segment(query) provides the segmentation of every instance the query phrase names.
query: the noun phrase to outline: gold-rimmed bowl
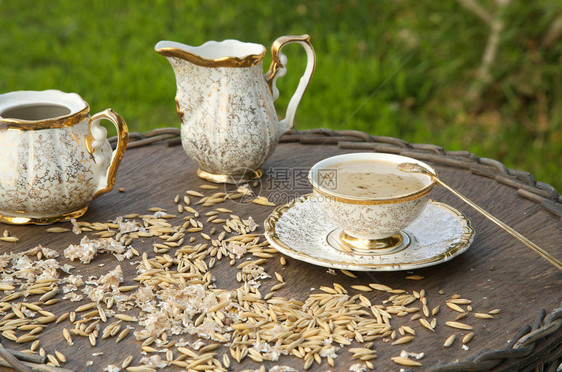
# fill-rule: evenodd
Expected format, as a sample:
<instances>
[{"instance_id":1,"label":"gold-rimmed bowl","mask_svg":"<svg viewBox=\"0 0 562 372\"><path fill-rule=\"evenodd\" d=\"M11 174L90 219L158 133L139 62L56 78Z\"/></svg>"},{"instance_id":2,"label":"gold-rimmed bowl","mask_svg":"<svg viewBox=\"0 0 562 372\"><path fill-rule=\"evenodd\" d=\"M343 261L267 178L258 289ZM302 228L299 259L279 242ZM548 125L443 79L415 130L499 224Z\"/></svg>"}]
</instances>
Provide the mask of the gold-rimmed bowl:
<instances>
[{"instance_id":1,"label":"gold-rimmed bowl","mask_svg":"<svg viewBox=\"0 0 562 372\"><path fill-rule=\"evenodd\" d=\"M402 230L419 217L428 202L431 191L436 182L431 176L420 174L409 174L421 181L419 187L402 194L398 193L386 195L378 193L377 197L343 194L338 187L338 171L342 164L352 162L357 165L364 162L365 166L376 172L376 163L396 165L407 162L419 164L435 175L435 170L427 164L412 158L393 154L381 153L352 153L327 158L315 164L311 169L308 177L315 195L315 201L326 216L338 227L327 235L330 245L338 245L341 249L352 253L363 254L384 254L404 249L409 245L411 238ZM401 172L396 168L396 174L400 176ZM340 182L344 174L339 174Z\"/></svg>"},{"instance_id":2,"label":"gold-rimmed bowl","mask_svg":"<svg viewBox=\"0 0 562 372\"><path fill-rule=\"evenodd\" d=\"M78 94L62 92L58 90L18 91L0 94L0 222L14 224L46 224L80 217L85 213L91 200L104 193L111 191L115 183L116 174L128 140L128 131L126 123L117 113L110 109L90 116L90 107ZM112 150L107 138L107 130L99 124L103 119L113 123L117 130L118 140L116 149Z\"/></svg>"}]
</instances>

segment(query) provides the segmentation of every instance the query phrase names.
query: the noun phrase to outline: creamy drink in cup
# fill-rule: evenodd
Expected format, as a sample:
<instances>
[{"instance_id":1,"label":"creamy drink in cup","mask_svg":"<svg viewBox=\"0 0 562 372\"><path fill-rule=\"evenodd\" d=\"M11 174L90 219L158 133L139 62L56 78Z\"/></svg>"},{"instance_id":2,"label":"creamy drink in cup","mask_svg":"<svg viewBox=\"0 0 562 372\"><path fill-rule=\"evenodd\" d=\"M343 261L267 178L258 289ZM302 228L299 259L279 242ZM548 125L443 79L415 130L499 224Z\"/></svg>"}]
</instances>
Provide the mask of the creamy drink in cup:
<instances>
[{"instance_id":1,"label":"creamy drink in cup","mask_svg":"<svg viewBox=\"0 0 562 372\"><path fill-rule=\"evenodd\" d=\"M409 243L409 237L402 230L419 217L426 205L435 181L427 175L401 172L397 167L399 163L414 163L419 164L435 174L434 170L428 165L415 159L398 155L382 153L352 153L327 158L315 164L309 172L309 179L314 191L316 201L325 215L338 227L331 235L335 234L343 250L360 254L383 254L405 248Z\"/></svg>"}]
</instances>

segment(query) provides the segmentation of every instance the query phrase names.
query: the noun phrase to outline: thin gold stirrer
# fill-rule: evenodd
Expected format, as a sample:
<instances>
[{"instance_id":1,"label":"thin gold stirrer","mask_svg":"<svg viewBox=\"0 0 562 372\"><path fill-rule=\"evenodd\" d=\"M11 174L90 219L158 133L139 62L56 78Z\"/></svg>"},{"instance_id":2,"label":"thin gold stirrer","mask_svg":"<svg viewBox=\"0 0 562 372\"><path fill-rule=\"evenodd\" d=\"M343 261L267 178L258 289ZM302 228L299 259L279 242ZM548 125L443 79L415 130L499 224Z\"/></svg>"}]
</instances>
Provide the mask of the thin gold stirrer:
<instances>
[{"instance_id":1,"label":"thin gold stirrer","mask_svg":"<svg viewBox=\"0 0 562 372\"><path fill-rule=\"evenodd\" d=\"M402 163L397 166L399 170L410 173L421 173L429 176L459 198L504 230L548 261L560 270L562 270L562 262L558 260L515 230L492 215L455 190L442 181L437 176L418 164L410 163Z\"/></svg>"}]
</instances>

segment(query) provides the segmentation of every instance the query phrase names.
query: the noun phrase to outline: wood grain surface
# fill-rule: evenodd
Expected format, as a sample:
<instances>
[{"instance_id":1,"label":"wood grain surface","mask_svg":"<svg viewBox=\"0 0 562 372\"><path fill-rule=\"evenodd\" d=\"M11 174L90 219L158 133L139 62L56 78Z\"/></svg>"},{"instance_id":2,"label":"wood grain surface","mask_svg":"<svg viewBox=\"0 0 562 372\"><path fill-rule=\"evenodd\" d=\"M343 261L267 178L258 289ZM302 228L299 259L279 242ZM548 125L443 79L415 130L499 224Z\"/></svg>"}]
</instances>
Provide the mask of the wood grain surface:
<instances>
[{"instance_id":1,"label":"wood grain surface","mask_svg":"<svg viewBox=\"0 0 562 372\"><path fill-rule=\"evenodd\" d=\"M409 292L425 290L429 309L440 305L435 332L431 332L409 317L393 317L392 324L396 330L403 323L413 328L417 335L411 343L393 346L381 339L373 342L379 356L371 362L381 371L398 371L403 368L391 361L391 357L400 355L401 350L423 354L421 370L441 362L463 360L485 349L501 349L520 328L533 322L540 307L552 312L561 302L562 274L541 258L440 187L435 187L431 198L457 208L469 218L476 232L475 240L467 252L449 262L411 272L355 272L356 278L286 257L287 265L282 267L279 252L264 265L269 274L280 273L288 284L277 292L279 296L302 300L322 287L339 283L352 294L360 293L350 286L378 283ZM118 173L117 182L113 191L94 200L80 221L105 222L130 213L146 214L149 207L161 207L175 213L174 197L205 183L195 176L196 167L179 146L173 147L158 144L127 151ZM562 221L536 204L519 196L514 189L487 178L451 167L434 166L443 180L558 258L562 258ZM263 167L267 174L255 189L278 205L312 190L306 183L306 172L317 161L336 154L351 152L332 145L306 145L295 143L282 143ZM59 324L46 327L40 334L41 346L50 354L60 350L68 359L64 367L80 371L101 371L109 364L119 365L129 354L134 356L132 365L137 365L142 357L140 344L131 334L117 345L113 339L99 341L93 348L84 337L74 336L74 347L64 341L61 330L72 327L67 320ZM20 240L16 243L0 242L0 253L17 252L32 248L39 244L58 251L60 262L75 265L74 273L86 277L103 275L120 263L126 276L123 285L134 284L136 258L119 263L111 254L98 255L89 265L64 259L63 250L71 244L77 244L82 237L69 232L60 234L46 233L47 226L21 226L1 225L2 232L7 229ZM459 339L467 332L446 327L445 322L453 319L457 314L446 306L445 300L455 294L472 301L473 312L487 312L498 307L502 311L492 319L476 319L471 313L463 321L472 325L475 336L465 351ZM273 208L246 202L226 201L219 206L231 209L241 217L251 216L260 225L258 232L263 233L263 222ZM215 278L217 287L232 290L241 285L236 280L236 266L230 267L228 260L221 260L211 271ZM347 371L359 361L351 359L352 354L344 348L338 352L334 367L314 363L310 370L327 371ZM268 369L277 365L291 366L297 370L303 370L303 361L293 356L281 356L279 361L261 363ZM58 315L71 311L88 300L80 302L63 301L44 308ZM133 245L136 250L153 255L153 238L135 240ZM240 365L233 360L230 370L259 369L260 365L247 358ZM562 335L558 332L537 345L535 356L539 361L541 350L551 342L560 342ZM373 304L380 304L390 295L373 291L365 294ZM17 344L4 338L2 342L7 348L23 350L30 344ZM277 282L272 278L263 281L260 291L265 294ZM442 346L445 340L455 332L458 338L449 349ZM217 350L220 356L229 350L224 346ZM411 275L423 276L421 280L406 279ZM182 215L178 216L172 223L181 225ZM60 223L59 227L70 227L70 223ZM135 315L139 310L134 308L129 314ZM206 224L206 232L213 224ZM171 366L168 370L181 370ZM31 296L28 302L37 300Z\"/></svg>"}]
</instances>

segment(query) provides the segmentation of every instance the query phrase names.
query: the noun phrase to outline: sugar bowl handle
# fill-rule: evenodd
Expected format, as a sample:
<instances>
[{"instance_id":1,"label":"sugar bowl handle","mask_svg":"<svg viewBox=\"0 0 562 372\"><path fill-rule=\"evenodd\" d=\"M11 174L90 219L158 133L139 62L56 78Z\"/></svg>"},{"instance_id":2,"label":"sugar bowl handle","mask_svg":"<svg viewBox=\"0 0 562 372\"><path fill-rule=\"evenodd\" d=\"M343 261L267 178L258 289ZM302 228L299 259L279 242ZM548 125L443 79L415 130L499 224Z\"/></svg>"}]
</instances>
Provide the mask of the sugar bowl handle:
<instances>
[{"instance_id":1,"label":"sugar bowl handle","mask_svg":"<svg viewBox=\"0 0 562 372\"><path fill-rule=\"evenodd\" d=\"M102 194L109 192L113 189L116 179L117 170L124 155L128 140L128 128L125 122L121 116L111 109L107 109L98 113L91 117L89 122L90 132L93 138L91 146L92 154L98 164L102 163L102 159L98 159L101 147L107 142L107 131L99 123L103 120L107 120L113 123L117 130L117 145L115 150L113 150L109 166L106 171L105 175L101 177L96 191L93 197L95 198Z\"/></svg>"},{"instance_id":2,"label":"sugar bowl handle","mask_svg":"<svg viewBox=\"0 0 562 372\"><path fill-rule=\"evenodd\" d=\"M315 68L315 53L310 40L310 36L305 34L298 36L282 36L275 40L271 48L272 58L272 62L268 71L265 76L274 100L279 97L279 91L276 86L276 82L277 78L286 75L286 69L287 57L281 51L284 45L291 43L297 43L303 46L307 54L307 63L305 71L299 82L297 88L290 101L287 109L285 118L279 122L280 128L280 132L283 133L293 128L294 117L298 106L303 95L309 83Z\"/></svg>"}]
</instances>

